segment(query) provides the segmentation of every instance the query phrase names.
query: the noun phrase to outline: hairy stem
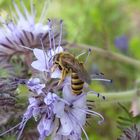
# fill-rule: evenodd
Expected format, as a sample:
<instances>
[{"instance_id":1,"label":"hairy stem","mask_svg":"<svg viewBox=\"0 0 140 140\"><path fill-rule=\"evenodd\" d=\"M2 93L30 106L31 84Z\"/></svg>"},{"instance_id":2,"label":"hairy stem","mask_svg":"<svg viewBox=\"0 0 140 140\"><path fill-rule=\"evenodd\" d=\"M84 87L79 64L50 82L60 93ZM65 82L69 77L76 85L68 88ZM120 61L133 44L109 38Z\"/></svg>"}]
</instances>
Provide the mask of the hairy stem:
<instances>
[{"instance_id":1,"label":"hairy stem","mask_svg":"<svg viewBox=\"0 0 140 140\"><path fill-rule=\"evenodd\" d=\"M114 102L112 103L116 102L127 101L128 102L132 100L134 96L136 96L138 90L136 89L132 89L132 90L116 92L102 93L101 94L107 98L103 101L99 98L93 94L88 94L88 97L86 97L90 100L94 100L95 102L95 100L100 101L103 103L110 102Z\"/></svg>"},{"instance_id":2,"label":"hairy stem","mask_svg":"<svg viewBox=\"0 0 140 140\"><path fill-rule=\"evenodd\" d=\"M101 57L107 58L113 61L114 61L114 60L119 62L124 63L131 65L136 68L139 69L140 69L140 60L137 60L133 58L117 53L107 50L97 47L88 45L80 44L69 43L69 44L68 46L76 48L80 48L85 49L89 48L94 52L96 52L94 53L103 56Z\"/></svg>"}]
</instances>

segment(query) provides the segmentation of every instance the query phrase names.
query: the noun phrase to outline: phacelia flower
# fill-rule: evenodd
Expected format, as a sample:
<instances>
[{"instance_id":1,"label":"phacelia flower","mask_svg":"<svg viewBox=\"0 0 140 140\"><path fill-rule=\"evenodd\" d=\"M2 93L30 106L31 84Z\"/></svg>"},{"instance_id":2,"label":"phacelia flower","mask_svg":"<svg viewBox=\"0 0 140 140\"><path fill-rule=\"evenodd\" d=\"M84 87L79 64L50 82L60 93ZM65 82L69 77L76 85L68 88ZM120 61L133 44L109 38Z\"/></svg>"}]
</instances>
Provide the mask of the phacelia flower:
<instances>
[{"instance_id":1,"label":"phacelia flower","mask_svg":"<svg viewBox=\"0 0 140 140\"><path fill-rule=\"evenodd\" d=\"M14 0L12 1L14 10L11 10L12 14L11 13L12 17L8 20L1 17L0 18L0 24L1 22L0 31L0 35L1 33L0 40L0 64L1 68L6 68L8 69L12 67L11 62L10 60L16 55L21 56L21 54L24 58L24 63L30 67L30 65L32 61L33 54L31 50L34 48L42 48L42 44L43 42L44 49L47 50L52 47L50 45L50 39L52 42L55 38L55 46L59 46L59 43L57 38L59 38L59 33L58 29L54 29L52 21L47 23L45 23L48 3L47 4L47 0L43 5L44 5L40 18L37 18L36 11L33 2L33 0L31 0L31 7L30 11L26 8L22 0L20 2L21 8L18 7ZM52 33L53 31L53 36L51 32L50 34L50 29ZM7 65L4 64L7 63Z\"/></svg>"},{"instance_id":2,"label":"phacelia flower","mask_svg":"<svg viewBox=\"0 0 140 140\"><path fill-rule=\"evenodd\" d=\"M45 84L42 84L40 83L40 79L38 78L33 78L29 79L29 81L27 83L28 88L33 92L39 94L41 94L43 92L42 89L45 88Z\"/></svg>"},{"instance_id":3,"label":"phacelia flower","mask_svg":"<svg viewBox=\"0 0 140 140\"><path fill-rule=\"evenodd\" d=\"M36 17L35 13L36 14L34 9L33 8L31 13L29 13L24 4L22 0L21 3L21 5L24 12L24 13L21 12L15 2L13 0L13 4L16 11L17 12L12 14L15 15L10 21L7 21L1 17L1 22L4 27L1 27L0 30L1 35L0 40L1 55L2 54L4 55L5 52L5 56L9 56L16 52L18 52L16 53L23 51L21 52L28 51L23 48L19 46L21 46L21 45L30 47L32 48L36 46L36 45L41 46L37 44L40 42L39 39L40 34L44 34L41 36L48 34L49 28L49 26L47 25L43 25L43 21L40 21L36 23L35 19ZM34 8L33 5L33 3L31 3L31 7ZM47 43L49 39L46 37L47 41ZM43 39L44 45L46 44ZM45 5L46 7L46 4ZM45 10L45 7L44 8ZM46 11L45 12L46 14Z\"/></svg>"},{"instance_id":4,"label":"phacelia flower","mask_svg":"<svg viewBox=\"0 0 140 140\"><path fill-rule=\"evenodd\" d=\"M61 139L70 140L82 140L82 132L84 133L86 140L89 140L88 136L84 128L86 123L87 115L100 117L99 123L103 122L104 119L102 115L92 110L88 107L87 96L89 93L93 93L98 96L99 94L93 91L88 88L88 84L83 82L83 89L81 93L77 95L73 93L71 85L71 77L67 74L59 87L58 82L56 79L61 80L62 70L58 67L53 72L52 68L54 65L54 58L57 54L65 51L61 44L62 36L62 21L60 21L60 33L56 34L54 33L51 20L47 21L49 23L44 25L43 21L41 22L35 23L35 13L33 8L31 14L29 13L22 2L21 3L24 13L23 15L17 6L14 1L14 6L17 13L15 18L15 23L12 21L6 24L4 20L3 21L5 28L0 31L5 34L0 38L1 50L0 57L2 57L1 53L2 54L6 54L4 57L10 56L14 54L18 51L22 54L24 53L28 55L29 51L32 55L34 54L37 60L36 60L29 64L36 70L40 73L46 73L51 76L46 80L42 80L38 75L37 79L32 77L24 83L29 90L31 94L28 99L29 104L24 114L20 123L5 132L0 134L1 137L6 133L18 127L18 135L17 140L20 139L26 125L29 120L33 118L37 124L37 128L39 135L39 140L45 140L47 136L51 136L52 140L63 140ZM100 75L94 75L90 78L93 80L110 81L101 77ZM59 36L59 40L58 42L54 39ZM7 56L7 52L9 53ZM57 82L55 85L55 81Z\"/></svg>"},{"instance_id":5,"label":"phacelia flower","mask_svg":"<svg viewBox=\"0 0 140 140\"><path fill-rule=\"evenodd\" d=\"M117 48L124 53L126 53L128 50L128 40L127 36L123 36L125 35L121 36L116 38L114 43L115 43L116 48Z\"/></svg>"},{"instance_id":6,"label":"phacelia flower","mask_svg":"<svg viewBox=\"0 0 140 140\"><path fill-rule=\"evenodd\" d=\"M57 131L54 139L57 140L66 139L66 140L70 139L71 140L75 139L76 140L80 140L81 138L82 131L84 132L86 139L87 140L88 140L88 136L85 130L84 131L84 126L86 122L86 116L90 114L90 115L94 116L98 116L102 120L98 122L100 123L105 119L100 114L94 111L88 109L86 98L86 93L82 93L82 94L77 96L72 93L71 84L71 83L67 81L67 82L63 87L63 95L62 97L65 102L56 102L56 105L54 109L54 112L56 115L60 120L59 124L59 128Z\"/></svg>"},{"instance_id":7,"label":"phacelia flower","mask_svg":"<svg viewBox=\"0 0 140 140\"><path fill-rule=\"evenodd\" d=\"M46 51L48 52L44 52L44 50L38 49L37 48L33 49L33 52L35 56L37 59L37 60L32 62L31 66L35 69L39 70L37 71L46 72L50 72L50 68L52 67L53 63L52 59L54 56L55 55L58 53L63 52L64 49L60 46L58 46L54 51L53 49Z\"/></svg>"}]
</instances>

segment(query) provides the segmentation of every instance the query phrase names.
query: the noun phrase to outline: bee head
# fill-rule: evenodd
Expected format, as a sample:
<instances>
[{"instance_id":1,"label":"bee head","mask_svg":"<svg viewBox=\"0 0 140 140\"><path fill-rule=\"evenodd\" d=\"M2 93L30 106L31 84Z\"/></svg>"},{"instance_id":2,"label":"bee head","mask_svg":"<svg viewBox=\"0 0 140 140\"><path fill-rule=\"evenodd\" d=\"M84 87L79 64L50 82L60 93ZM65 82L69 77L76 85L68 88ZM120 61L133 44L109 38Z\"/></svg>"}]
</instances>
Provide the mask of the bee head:
<instances>
[{"instance_id":1,"label":"bee head","mask_svg":"<svg viewBox=\"0 0 140 140\"><path fill-rule=\"evenodd\" d=\"M53 64L59 64L60 53L58 54L56 54L53 58Z\"/></svg>"}]
</instances>

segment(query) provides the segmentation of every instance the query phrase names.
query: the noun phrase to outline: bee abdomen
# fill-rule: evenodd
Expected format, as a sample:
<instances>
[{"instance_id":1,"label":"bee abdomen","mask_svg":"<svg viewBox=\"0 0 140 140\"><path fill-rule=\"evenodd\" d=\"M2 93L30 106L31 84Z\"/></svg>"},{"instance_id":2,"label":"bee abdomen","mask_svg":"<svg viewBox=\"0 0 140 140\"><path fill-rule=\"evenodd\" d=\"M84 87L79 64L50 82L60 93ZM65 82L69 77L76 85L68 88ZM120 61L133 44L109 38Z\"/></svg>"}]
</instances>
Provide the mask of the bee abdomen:
<instances>
[{"instance_id":1,"label":"bee abdomen","mask_svg":"<svg viewBox=\"0 0 140 140\"><path fill-rule=\"evenodd\" d=\"M72 91L73 93L78 95L82 93L83 87L84 82L81 80L79 78L78 74L74 72L72 72L71 77L71 85Z\"/></svg>"}]
</instances>

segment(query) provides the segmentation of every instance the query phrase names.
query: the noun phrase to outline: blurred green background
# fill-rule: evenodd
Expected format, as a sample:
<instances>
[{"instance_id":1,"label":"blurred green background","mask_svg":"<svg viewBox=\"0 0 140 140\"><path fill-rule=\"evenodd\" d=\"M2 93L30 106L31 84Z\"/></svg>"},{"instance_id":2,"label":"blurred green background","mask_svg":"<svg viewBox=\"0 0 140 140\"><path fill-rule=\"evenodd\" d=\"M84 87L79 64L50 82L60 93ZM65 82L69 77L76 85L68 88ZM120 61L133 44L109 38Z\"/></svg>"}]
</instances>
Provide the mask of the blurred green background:
<instances>
[{"instance_id":1,"label":"blurred green background","mask_svg":"<svg viewBox=\"0 0 140 140\"><path fill-rule=\"evenodd\" d=\"M119 107L118 103L123 104L129 111L135 103L136 106L133 109L135 115L139 115L140 111L140 104L139 106L140 98L139 92L140 76L140 0L72 0L74 1L66 0L54 0L52 1L48 1L48 11L46 21L46 23L48 18L64 19L64 24L65 36L67 41L74 44L75 48L78 44L80 46L75 49L81 52L90 48L93 50L88 60L87 66L91 74L100 72L104 73L105 77L113 80L113 83L109 84L108 83L92 81L91 88L100 93L106 96L106 100L99 99L94 96L95 104L95 110L103 115L105 119L105 121L102 125L98 125L96 118L90 119L90 126L87 126L86 129L89 136L90 140L108 140L115 140L121 135L121 131L118 127L117 121L119 116L125 116L125 111ZM10 11L9 7L12 7L11 0L0 0L0 13L5 15L7 11L11 12ZM38 18L42 10L42 7L44 3L44 0L34 0ZM30 7L30 1L24 0L24 2L29 9ZM19 3L18 0L15 2Z\"/></svg>"}]
</instances>

